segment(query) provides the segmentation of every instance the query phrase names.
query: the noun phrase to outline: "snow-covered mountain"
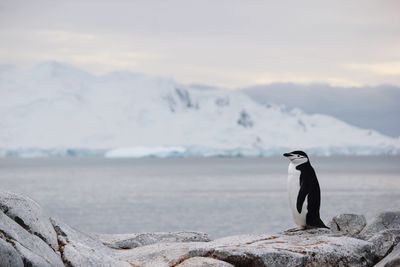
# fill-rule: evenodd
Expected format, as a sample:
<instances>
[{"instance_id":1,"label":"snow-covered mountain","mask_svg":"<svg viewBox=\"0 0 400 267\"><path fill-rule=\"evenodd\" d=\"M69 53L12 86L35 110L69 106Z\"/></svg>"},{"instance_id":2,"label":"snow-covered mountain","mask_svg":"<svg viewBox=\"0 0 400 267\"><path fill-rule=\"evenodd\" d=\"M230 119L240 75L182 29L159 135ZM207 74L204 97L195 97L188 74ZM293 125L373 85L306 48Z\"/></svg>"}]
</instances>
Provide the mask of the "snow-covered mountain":
<instances>
[{"instance_id":1,"label":"snow-covered mountain","mask_svg":"<svg viewBox=\"0 0 400 267\"><path fill-rule=\"evenodd\" d=\"M350 124L363 128L371 128L389 136L396 137L400 137L400 86L384 85L354 87L332 86L328 84L318 83L305 84L293 83L272 83L272 84L253 86L241 89L244 92L257 102L262 103L271 103L282 104L289 108L300 108L305 112L310 114L317 113L333 116Z\"/></svg>"},{"instance_id":2,"label":"snow-covered mountain","mask_svg":"<svg viewBox=\"0 0 400 267\"><path fill-rule=\"evenodd\" d=\"M170 79L125 72L116 72L101 76L96 76L65 64L51 62L38 65L28 71L5 66L0 68L0 148L3 155L34 155L43 153L80 155L92 151L99 151L111 157L123 156L218 155L270 155L293 149L302 149L320 154L398 154L400 150L400 140L385 136L375 131L357 128L332 117L323 115L308 115L299 110L289 110L277 105L263 105L256 102L240 91L219 90L205 87L185 86Z\"/></svg>"}]
</instances>

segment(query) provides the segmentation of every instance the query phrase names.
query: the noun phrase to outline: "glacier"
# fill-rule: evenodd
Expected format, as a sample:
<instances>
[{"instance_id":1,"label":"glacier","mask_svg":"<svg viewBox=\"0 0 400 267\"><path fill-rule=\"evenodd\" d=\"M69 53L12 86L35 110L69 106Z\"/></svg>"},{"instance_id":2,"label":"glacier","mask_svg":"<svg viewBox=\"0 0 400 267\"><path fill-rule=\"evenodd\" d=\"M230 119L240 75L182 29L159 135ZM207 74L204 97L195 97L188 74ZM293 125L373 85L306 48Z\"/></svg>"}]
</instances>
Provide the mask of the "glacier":
<instances>
[{"instance_id":1,"label":"glacier","mask_svg":"<svg viewBox=\"0 0 400 267\"><path fill-rule=\"evenodd\" d=\"M0 68L0 157L81 156L124 157L257 156L270 156L294 149L301 149L317 155L396 155L400 153L400 139L386 136L374 130L356 127L330 116L319 114L308 114L299 109L289 109L277 104L260 104L239 90L224 90L210 87L180 84L173 79L123 71L114 72L103 75L94 75L70 65L56 62L45 62L28 69L9 67Z\"/></svg>"}]
</instances>

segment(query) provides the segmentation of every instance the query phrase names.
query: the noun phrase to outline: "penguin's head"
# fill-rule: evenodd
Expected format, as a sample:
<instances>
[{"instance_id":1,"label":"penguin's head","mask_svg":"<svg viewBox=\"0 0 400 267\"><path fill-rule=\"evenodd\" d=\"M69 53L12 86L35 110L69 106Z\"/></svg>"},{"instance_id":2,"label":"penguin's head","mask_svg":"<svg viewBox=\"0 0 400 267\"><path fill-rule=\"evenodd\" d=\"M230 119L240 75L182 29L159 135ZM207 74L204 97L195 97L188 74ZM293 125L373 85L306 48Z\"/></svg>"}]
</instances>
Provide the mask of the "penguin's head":
<instances>
[{"instance_id":1,"label":"penguin's head","mask_svg":"<svg viewBox=\"0 0 400 267\"><path fill-rule=\"evenodd\" d=\"M293 152L285 153L284 152L283 156L288 158L293 164L298 165L308 162L309 162L309 159L306 153L302 151L291 151Z\"/></svg>"}]
</instances>

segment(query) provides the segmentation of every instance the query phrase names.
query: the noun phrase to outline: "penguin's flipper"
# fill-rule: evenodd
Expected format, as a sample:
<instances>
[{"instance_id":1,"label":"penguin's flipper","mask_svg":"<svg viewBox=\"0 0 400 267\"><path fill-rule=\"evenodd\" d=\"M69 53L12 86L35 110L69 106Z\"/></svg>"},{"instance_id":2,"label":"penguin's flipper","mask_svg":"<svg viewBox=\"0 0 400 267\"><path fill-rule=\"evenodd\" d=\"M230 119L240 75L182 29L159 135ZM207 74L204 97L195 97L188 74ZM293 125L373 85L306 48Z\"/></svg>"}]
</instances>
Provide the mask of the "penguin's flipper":
<instances>
[{"instance_id":1,"label":"penguin's flipper","mask_svg":"<svg viewBox=\"0 0 400 267\"><path fill-rule=\"evenodd\" d=\"M298 212L301 213L302 211L303 204L308 193L307 191L307 187L306 187L304 182L303 181L300 185L300 188L297 199L296 206Z\"/></svg>"}]
</instances>

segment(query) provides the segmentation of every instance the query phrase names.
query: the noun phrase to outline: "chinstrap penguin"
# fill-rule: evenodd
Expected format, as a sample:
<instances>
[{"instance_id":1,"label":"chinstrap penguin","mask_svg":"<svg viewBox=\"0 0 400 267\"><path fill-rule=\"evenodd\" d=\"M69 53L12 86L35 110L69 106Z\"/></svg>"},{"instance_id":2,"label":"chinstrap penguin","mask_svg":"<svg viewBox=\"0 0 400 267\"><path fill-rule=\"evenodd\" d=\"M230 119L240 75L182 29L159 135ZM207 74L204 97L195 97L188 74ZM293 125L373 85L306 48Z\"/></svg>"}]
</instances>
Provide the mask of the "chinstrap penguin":
<instances>
[{"instance_id":1,"label":"chinstrap penguin","mask_svg":"<svg viewBox=\"0 0 400 267\"><path fill-rule=\"evenodd\" d=\"M328 228L320 218L320 187L314 170L306 153L302 151L295 151L288 153L284 153L283 156L287 157L290 161L288 169L288 183L289 199L293 217L295 222L301 229L316 228Z\"/></svg>"}]
</instances>

